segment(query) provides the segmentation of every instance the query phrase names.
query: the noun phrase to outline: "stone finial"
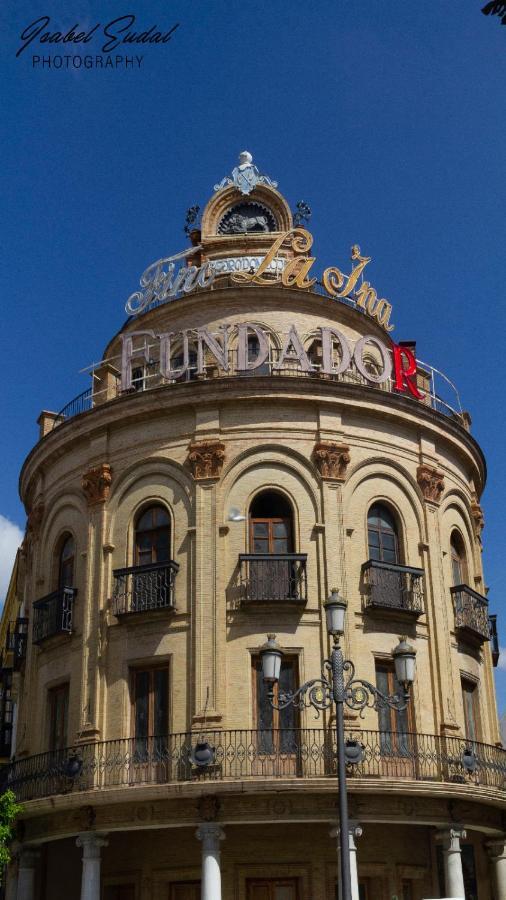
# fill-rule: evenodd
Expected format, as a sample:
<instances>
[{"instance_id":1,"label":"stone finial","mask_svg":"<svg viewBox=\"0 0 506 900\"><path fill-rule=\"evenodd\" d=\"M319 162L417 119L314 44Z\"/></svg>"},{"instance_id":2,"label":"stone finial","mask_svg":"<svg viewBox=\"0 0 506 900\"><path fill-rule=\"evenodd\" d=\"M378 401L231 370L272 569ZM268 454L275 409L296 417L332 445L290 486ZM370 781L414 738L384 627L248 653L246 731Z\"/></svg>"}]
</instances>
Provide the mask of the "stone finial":
<instances>
[{"instance_id":1,"label":"stone finial","mask_svg":"<svg viewBox=\"0 0 506 900\"><path fill-rule=\"evenodd\" d=\"M350 449L348 445L326 441L321 441L315 444L313 453L315 464L322 478L326 480L345 481L346 475L346 470L351 458L349 451Z\"/></svg>"},{"instance_id":2,"label":"stone finial","mask_svg":"<svg viewBox=\"0 0 506 900\"><path fill-rule=\"evenodd\" d=\"M189 449L188 461L191 467L193 476L195 480L200 480L213 478L217 478L220 476L225 457L225 445L218 441L203 441L191 443Z\"/></svg>"},{"instance_id":3,"label":"stone finial","mask_svg":"<svg viewBox=\"0 0 506 900\"><path fill-rule=\"evenodd\" d=\"M417 480L425 500L434 503L439 503L442 494L444 490L444 473L434 467L423 464L418 467L417 472Z\"/></svg>"},{"instance_id":4,"label":"stone finial","mask_svg":"<svg viewBox=\"0 0 506 900\"><path fill-rule=\"evenodd\" d=\"M82 488L89 505L105 502L109 497L112 480L112 471L111 467L108 463L104 463L98 466L90 468L82 477Z\"/></svg>"},{"instance_id":5,"label":"stone finial","mask_svg":"<svg viewBox=\"0 0 506 900\"><path fill-rule=\"evenodd\" d=\"M28 513L27 526L26 528L27 534L31 539L36 539L38 535L44 514L44 504L40 501L36 501Z\"/></svg>"}]
</instances>

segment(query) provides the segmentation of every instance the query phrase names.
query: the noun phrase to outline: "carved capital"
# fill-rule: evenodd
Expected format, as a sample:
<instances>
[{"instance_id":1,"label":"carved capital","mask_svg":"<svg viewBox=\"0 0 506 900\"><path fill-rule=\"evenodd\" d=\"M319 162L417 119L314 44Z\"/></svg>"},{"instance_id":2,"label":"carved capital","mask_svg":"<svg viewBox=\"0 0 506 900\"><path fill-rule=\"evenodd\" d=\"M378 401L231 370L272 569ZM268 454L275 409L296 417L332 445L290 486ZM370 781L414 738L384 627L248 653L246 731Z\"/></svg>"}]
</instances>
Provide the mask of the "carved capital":
<instances>
[{"instance_id":1,"label":"carved capital","mask_svg":"<svg viewBox=\"0 0 506 900\"><path fill-rule=\"evenodd\" d=\"M112 471L111 467L108 463L104 463L98 466L90 468L82 477L82 488L89 505L105 502L109 497L112 480Z\"/></svg>"},{"instance_id":2,"label":"carved capital","mask_svg":"<svg viewBox=\"0 0 506 900\"><path fill-rule=\"evenodd\" d=\"M481 538L481 533L484 527L485 522L483 512L481 507L476 498L471 502L471 514L476 538Z\"/></svg>"},{"instance_id":3,"label":"carved capital","mask_svg":"<svg viewBox=\"0 0 506 900\"><path fill-rule=\"evenodd\" d=\"M214 852L218 853L220 848L219 845L221 841L225 840L225 832L218 824L207 823L199 826L195 834L198 840L202 841L203 845L203 849L207 852Z\"/></svg>"},{"instance_id":4,"label":"carved capital","mask_svg":"<svg viewBox=\"0 0 506 900\"><path fill-rule=\"evenodd\" d=\"M314 462L323 480L345 481L347 468L351 459L348 445L327 441L321 441L315 444L313 454Z\"/></svg>"},{"instance_id":5,"label":"carved capital","mask_svg":"<svg viewBox=\"0 0 506 900\"><path fill-rule=\"evenodd\" d=\"M467 835L466 830L462 827L458 825L452 825L446 829L442 829L436 832L436 842L440 844L445 852L450 853L460 853L461 851L460 841L465 839Z\"/></svg>"},{"instance_id":6,"label":"carved capital","mask_svg":"<svg viewBox=\"0 0 506 900\"><path fill-rule=\"evenodd\" d=\"M36 540L38 536L44 515L44 505L42 501L36 501L30 510L29 510L27 522L27 534L31 540Z\"/></svg>"},{"instance_id":7,"label":"carved capital","mask_svg":"<svg viewBox=\"0 0 506 900\"><path fill-rule=\"evenodd\" d=\"M442 494L444 490L444 473L434 467L426 465L420 465L417 470L417 480L425 500L434 503L439 503Z\"/></svg>"},{"instance_id":8,"label":"carved capital","mask_svg":"<svg viewBox=\"0 0 506 900\"><path fill-rule=\"evenodd\" d=\"M496 861L506 859L506 836L502 836L491 839L485 843L485 847L491 860Z\"/></svg>"},{"instance_id":9,"label":"carved capital","mask_svg":"<svg viewBox=\"0 0 506 900\"><path fill-rule=\"evenodd\" d=\"M203 441L191 443L189 449L188 462L191 466L192 474L195 480L200 480L214 478L219 478L223 465L225 457L225 445L218 441Z\"/></svg>"}]
</instances>

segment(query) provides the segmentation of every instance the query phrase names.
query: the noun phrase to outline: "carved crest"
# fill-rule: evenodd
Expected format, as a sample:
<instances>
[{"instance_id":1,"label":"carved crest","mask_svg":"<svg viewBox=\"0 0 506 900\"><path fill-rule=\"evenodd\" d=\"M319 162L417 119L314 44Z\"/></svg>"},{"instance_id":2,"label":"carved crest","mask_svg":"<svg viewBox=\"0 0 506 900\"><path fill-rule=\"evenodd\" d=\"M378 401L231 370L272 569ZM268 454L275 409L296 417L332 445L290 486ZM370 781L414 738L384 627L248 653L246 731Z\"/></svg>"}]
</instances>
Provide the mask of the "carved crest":
<instances>
[{"instance_id":1,"label":"carved crest","mask_svg":"<svg viewBox=\"0 0 506 900\"><path fill-rule=\"evenodd\" d=\"M217 441L203 441L190 444L188 459L194 479L199 480L203 479L216 478L220 476L225 456L225 445Z\"/></svg>"},{"instance_id":2,"label":"carved crest","mask_svg":"<svg viewBox=\"0 0 506 900\"><path fill-rule=\"evenodd\" d=\"M444 490L444 473L434 467L426 465L420 465L417 470L417 480L425 500L434 503L439 503L442 494Z\"/></svg>"},{"instance_id":3,"label":"carved crest","mask_svg":"<svg viewBox=\"0 0 506 900\"><path fill-rule=\"evenodd\" d=\"M112 480L112 471L111 467L107 462L100 465L89 469L82 477L82 488L89 505L105 502L109 497Z\"/></svg>"},{"instance_id":4,"label":"carved crest","mask_svg":"<svg viewBox=\"0 0 506 900\"><path fill-rule=\"evenodd\" d=\"M322 478L326 480L344 481L346 477L346 471L350 461L350 449L348 445L325 441L316 443L313 453L315 464Z\"/></svg>"}]
</instances>

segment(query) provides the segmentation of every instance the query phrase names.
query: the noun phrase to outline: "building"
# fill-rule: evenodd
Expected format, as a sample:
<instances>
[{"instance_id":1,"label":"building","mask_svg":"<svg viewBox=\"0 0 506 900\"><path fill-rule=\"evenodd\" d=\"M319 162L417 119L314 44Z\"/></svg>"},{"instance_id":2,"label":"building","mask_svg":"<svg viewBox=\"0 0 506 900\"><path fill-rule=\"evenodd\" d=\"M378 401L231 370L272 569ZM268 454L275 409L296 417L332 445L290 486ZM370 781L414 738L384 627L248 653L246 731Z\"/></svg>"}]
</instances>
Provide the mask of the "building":
<instances>
[{"instance_id":1,"label":"building","mask_svg":"<svg viewBox=\"0 0 506 900\"><path fill-rule=\"evenodd\" d=\"M127 304L128 320L108 344L92 375L92 388L57 413L41 413L39 439L21 469L20 492L29 516L14 600L4 615L25 635L16 665L5 656L3 674L17 726L4 779L24 805L7 886L9 900L193 900L202 897L241 900L327 900L337 895L337 779L333 713L271 707L260 669L259 650L272 632L285 652L276 697L319 675L330 646L321 605L336 584L348 602L344 647L358 674L389 696L398 691L391 652L403 634L417 650L416 677L408 709L346 709L346 734L363 746L361 763L349 766L350 851L358 869L355 897L365 900L459 897L500 900L506 896L505 812L506 754L501 744L491 668L498 659L494 617L490 617L481 559L481 497L486 475L483 454L470 432L470 416L437 387L438 372L415 361L415 346L392 340L394 312L362 276L370 260L354 245L349 275L332 266L317 280L304 203L293 212L273 181L261 175L246 152L230 176L217 185L199 220L197 207L187 214L188 250L150 265Z\"/></svg>"}]
</instances>

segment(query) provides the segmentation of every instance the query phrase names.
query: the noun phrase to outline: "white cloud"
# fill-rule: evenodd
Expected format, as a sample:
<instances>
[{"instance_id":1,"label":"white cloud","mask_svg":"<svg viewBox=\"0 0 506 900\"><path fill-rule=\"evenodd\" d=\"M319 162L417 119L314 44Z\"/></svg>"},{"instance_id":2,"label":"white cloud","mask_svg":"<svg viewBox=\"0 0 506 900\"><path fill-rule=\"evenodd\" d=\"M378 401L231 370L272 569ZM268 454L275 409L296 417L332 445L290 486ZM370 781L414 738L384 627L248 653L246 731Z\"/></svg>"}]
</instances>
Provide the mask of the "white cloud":
<instances>
[{"instance_id":1,"label":"white cloud","mask_svg":"<svg viewBox=\"0 0 506 900\"><path fill-rule=\"evenodd\" d=\"M23 538L23 532L19 527L4 516L0 515L0 603L3 604L7 591L17 550L20 545Z\"/></svg>"},{"instance_id":2,"label":"white cloud","mask_svg":"<svg viewBox=\"0 0 506 900\"><path fill-rule=\"evenodd\" d=\"M500 670L506 671L506 647L504 646L499 647L500 653L499 661L497 667Z\"/></svg>"}]
</instances>

